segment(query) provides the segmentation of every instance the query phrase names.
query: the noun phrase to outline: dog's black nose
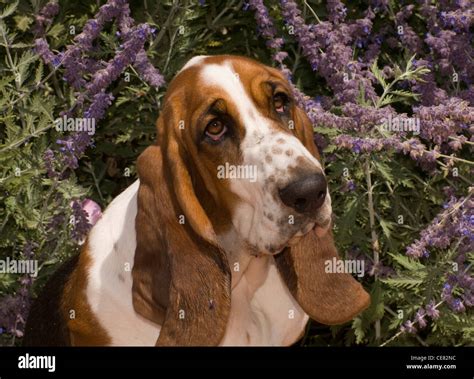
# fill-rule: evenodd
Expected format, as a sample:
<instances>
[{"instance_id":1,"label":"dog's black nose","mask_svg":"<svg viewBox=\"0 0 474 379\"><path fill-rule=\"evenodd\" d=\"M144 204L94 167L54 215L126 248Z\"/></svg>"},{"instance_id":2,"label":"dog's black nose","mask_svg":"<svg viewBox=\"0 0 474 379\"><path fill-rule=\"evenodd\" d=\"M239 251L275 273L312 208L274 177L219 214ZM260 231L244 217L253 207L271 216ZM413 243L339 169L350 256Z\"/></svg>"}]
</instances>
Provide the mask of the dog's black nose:
<instances>
[{"instance_id":1,"label":"dog's black nose","mask_svg":"<svg viewBox=\"0 0 474 379\"><path fill-rule=\"evenodd\" d=\"M327 191L327 183L324 174L312 174L314 175L306 176L291 183L282 189L279 190L279 196L284 204L300 213L312 213L321 207L325 199Z\"/></svg>"}]
</instances>

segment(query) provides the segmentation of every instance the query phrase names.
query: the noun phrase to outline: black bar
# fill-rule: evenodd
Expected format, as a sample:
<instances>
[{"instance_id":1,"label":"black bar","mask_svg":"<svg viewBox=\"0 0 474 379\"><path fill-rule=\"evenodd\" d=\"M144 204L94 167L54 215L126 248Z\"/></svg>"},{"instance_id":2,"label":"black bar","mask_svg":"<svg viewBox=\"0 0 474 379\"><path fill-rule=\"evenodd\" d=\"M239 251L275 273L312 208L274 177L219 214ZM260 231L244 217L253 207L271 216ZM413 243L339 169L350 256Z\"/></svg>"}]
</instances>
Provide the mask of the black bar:
<instances>
[{"instance_id":1,"label":"black bar","mask_svg":"<svg viewBox=\"0 0 474 379\"><path fill-rule=\"evenodd\" d=\"M127 348L28 348L10 347L12 348L0 348L0 379L8 379L22 377L67 377L68 373L79 374L83 377L105 369L108 373L133 371L135 373L151 371L159 376L160 369L167 368L181 369L188 368L255 368L259 367L280 368L312 368L315 378L322 372L327 374L350 373L357 376L382 378L389 377L401 377L474 378L474 347L444 348L404 348L400 347L380 348L365 347L357 348L294 347L288 348ZM50 372L46 369L18 369L19 357L27 355L32 356L55 356L55 372ZM456 365L456 368L433 368L425 365ZM408 369L406 365L421 365L422 368Z\"/></svg>"}]
</instances>

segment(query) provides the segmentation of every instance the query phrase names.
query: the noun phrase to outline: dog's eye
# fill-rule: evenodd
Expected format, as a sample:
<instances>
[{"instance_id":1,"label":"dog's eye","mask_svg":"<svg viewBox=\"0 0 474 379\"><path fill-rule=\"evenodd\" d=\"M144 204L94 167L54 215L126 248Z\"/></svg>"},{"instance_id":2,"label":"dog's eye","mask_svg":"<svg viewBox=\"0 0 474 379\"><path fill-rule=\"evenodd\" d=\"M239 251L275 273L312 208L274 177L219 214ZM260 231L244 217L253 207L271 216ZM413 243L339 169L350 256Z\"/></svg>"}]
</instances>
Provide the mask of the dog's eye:
<instances>
[{"instance_id":1,"label":"dog's eye","mask_svg":"<svg viewBox=\"0 0 474 379\"><path fill-rule=\"evenodd\" d=\"M288 109L289 100L288 96L284 93L278 93L273 96L273 102L274 108L277 113L282 114L286 113Z\"/></svg>"},{"instance_id":2,"label":"dog's eye","mask_svg":"<svg viewBox=\"0 0 474 379\"><path fill-rule=\"evenodd\" d=\"M213 141L217 142L219 141L223 138L227 131L227 127L223 122L222 120L218 119L214 119L207 125L205 131L205 135L208 137Z\"/></svg>"}]
</instances>

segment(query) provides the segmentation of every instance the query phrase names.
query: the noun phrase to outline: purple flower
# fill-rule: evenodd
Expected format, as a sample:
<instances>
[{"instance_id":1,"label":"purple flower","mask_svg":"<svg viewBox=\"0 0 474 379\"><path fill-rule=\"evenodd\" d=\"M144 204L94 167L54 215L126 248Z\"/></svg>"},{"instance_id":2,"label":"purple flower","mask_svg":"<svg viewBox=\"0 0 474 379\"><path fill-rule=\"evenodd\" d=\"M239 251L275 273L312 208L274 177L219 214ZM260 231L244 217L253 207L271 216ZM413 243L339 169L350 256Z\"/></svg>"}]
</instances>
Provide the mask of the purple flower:
<instances>
[{"instance_id":1,"label":"purple flower","mask_svg":"<svg viewBox=\"0 0 474 379\"><path fill-rule=\"evenodd\" d=\"M281 64L283 61L288 55L288 53L284 52L279 52L275 54L273 58L275 61Z\"/></svg>"},{"instance_id":2,"label":"purple flower","mask_svg":"<svg viewBox=\"0 0 474 379\"><path fill-rule=\"evenodd\" d=\"M164 84L164 79L154 67L149 63L143 48L146 37L153 31L148 25L144 24L133 27L133 21L130 17L130 10L127 0L110 0L100 8L94 19L88 20L85 25L82 32L74 38L74 44L68 47L64 54L56 57L51 52L46 41L42 39L36 40L36 50L46 62L58 66L61 62L65 68L64 79L78 91L86 87L87 91L78 98L77 105L82 105L87 98L99 103L91 105L91 109L96 109L98 115L103 114L105 109L99 107L108 103L106 96L102 95L98 98L94 98L98 93L105 90L123 71L128 64L136 63L136 67L143 79L149 82L153 87L158 87ZM94 50L93 41L97 39L105 24L114 18L118 19L119 31L115 34L122 38L123 49L103 68L99 63L84 55L88 52ZM92 82L87 83L83 74L93 74Z\"/></svg>"},{"instance_id":3,"label":"purple flower","mask_svg":"<svg viewBox=\"0 0 474 379\"><path fill-rule=\"evenodd\" d=\"M142 79L157 89L161 87L165 84L165 80L161 74L149 61L145 51L142 48L138 53L135 60L134 65Z\"/></svg>"},{"instance_id":4,"label":"purple flower","mask_svg":"<svg viewBox=\"0 0 474 379\"><path fill-rule=\"evenodd\" d=\"M359 154L361 152L361 148L362 144L360 139L356 139L353 144L352 149L356 154Z\"/></svg>"},{"instance_id":5,"label":"purple flower","mask_svg":"<svg viewBox=\"0 0 474 379\"><path fill-rule=\"evenodd\" d=\"M84 112L84 117L94 119L97 121L103 118L105 114L106 109L110 106L114 98L111 94L102 91L93 96L93 100L87 111Z\"/></svg>"},{"instance_id":6,"label":"purple flower","mask_svg":"<svg viewBox=\"0 0 474 379\"><path fill-rule=\"evenodd\" d=\"M48 2L40 11L35 18L35 24L34 33L38 36L43 35L46 27L47 27L51 24L54 17L59 11L59 7L58 3L54 2Z\"/></svg>"},{"instance_id":7,"label":"purple flower","mask_svg":"<svg viewBox=\"0 0 474 379\"><path fill-rule=\"evenodd\" d=\"M440 314L438 310L436 309L434 301L430 301L430 302L427 306L426 304L425 310L427 315L434 320L438 319Z\"/></svg>"},{"instance_id":8,"label":"purple flower","mask_svg":"<svg viewBox=\"0 0 474 379\"><path fill-rule=\"evenodd\" d=\"M449 304L454 311L458 313L463 312L465 311L465 307L463 303L460 299L455 299Z\"/></svg>"},{"instance_id":9,"label":"purple flower","mask_svg":"<svg viewBox=\"0 0 474 379\"><path fill-rule=\"evenodd\" d=\"M45 63L54 65L55 62L57 62L57 57L51 51L45 39L41 38L39 38L35 40L35 52L42 58Z\"/></svg>"},{"instance_id":10,"label":"purple flower","mask_svg":"<svg viewBox=\"0 0 474 379\"><path fill-rule=\"evenodd\" d=\"M403 332L406 332L411 334L415 334L417 331L417 330L414 323L412 321L408 320L401 326L400 330Z\"/></svg>"},{"instance_id":11,"label":"purple flower","mask_svg":"<svg viewBox=\"0 0 474 379\"><path fill-rule=\"evenodd\" d=\"M422 308L420 308L416 313L414 322L418 324L421 329L425 328L427 323L426 324L425 315L425 310Z\"/></svg>"},{"instance_id":12,"label":"purple flower","mask_svg":"<svg viewBox=\"0 0 474 379\"><path fill-rule=\"evenodd\" d=\"M62 141L61 139L57 140L57 144L61 146L59 149L62 154L62 160L63 165L70 168L74 170L78 167L78 161L87 148L91 142L91 136L86 132L78 132L71 135Z\"/></svg>"},{"instance_id":13,"label":"purple flower","mask_svg":"<svg viewBox=\"0 0 474 379\"><path fill-rule=\"evenodd\" d=\"M54 167L54 162L55 160L54 153L51 149L47 149L44 154L43 157L48 177L51 178L57 177L57 174Z\"/></svg>"},{"instance_id":14,"label":"purple flower","mask_svg":"<svg viewBox=\"0 0 474 379\"><path fill-rule=\"evenodd\" d=\"M347 13L347 9L343 3L341 1L337 0L328 0L327 3L328 17L331 22L336 23L342 22L345 18Z\"/></svg>"},{"instance_id":15,"label":"purple flower","mask_svg":"<svg viewBox=\"0 0 474 379\"><path fill-rule=\"evenodd\" d=\"M140 50L142 49L145 39L149 32L149 25L141 24L130 31L129 37L125 43L122 51L118 52L112 60L110 60L105 68L96 72L93 77L90 83L87 84L86 89L87 87L86 93L82 96L88 97L93 96L105 89L122 73L126 66L134 62Z\"/></svg>"},{"instance_id":16,"label":"purple flower","mask_svg":"<svg viewBox=\"0 0 474 379\"><path fill-rule=\"evenodd\" d=\"M464 216L471 215L474 210L474 201L463 198L457 199L453 196L444 206L444 210L438 214L430 224L420 234L420 238L407 247L407 255L414 257L421 257L429 246L443 249L450 245L451 241L455 238L463 237L472 233L472 229L467 221L471 219ZM445 290L449 289L450 284L446 282Z\"/></svg>"},{"instance_id":17,"label":"purple flower","mask_svg":"<svg viewBox=\"0 0 474 379\"><path fill-rule=\"evenodd\" d=\"M279 38L276 38L276 30L271 19L269 15L268 9L264 6L263 0L248 0L248 3L244 4L244 10L246 10L246 7L252 9L255 13L255 18L257 22L259 34L263 36L267 41L267 46L274 51L275 54L282 53L278 51L283 47L283 39ZM283 58L280 54L277 58Z\"/></svg>"},{"instance_id":18,"label":"purple flower","mask_svg":"<svg viewBox=\"0 0 474 379\"><path fill-rule=\"evenodd\" d=\"M292 28L301 48L302 48L303 53L307 58L314 70L319 66L319 59L318 50L319 46L314 38L311 37L315 35L314 34L311 27L305 24L304 20L301 16L301 12L294 1L288 0L281 0L281 5L283 16L288 26Z\"/></svg>"},{"instance_id":19,"label":"purple flower","mask_svg":"<svg viewBox=\"0 0 474 379\"><path fill-rule=\"evenodd\" d=\"M74 240L80 244L83 242L87 234L92 226L89 221L89 215L83 207L82 203L78 200L71 201L72 215L72 228L71 235Z\"/></svg>"},{"instance_id":20,"label":"purple flower","mask_svg":"<svg viewBox=\"0 0 474 379\"><path fill-rule=\"evenodd\" d=\"M356 187L356 186L353 180L350 180L348 183L348 187L349 191L354 191Z\"/></svg>"}]
</instances>

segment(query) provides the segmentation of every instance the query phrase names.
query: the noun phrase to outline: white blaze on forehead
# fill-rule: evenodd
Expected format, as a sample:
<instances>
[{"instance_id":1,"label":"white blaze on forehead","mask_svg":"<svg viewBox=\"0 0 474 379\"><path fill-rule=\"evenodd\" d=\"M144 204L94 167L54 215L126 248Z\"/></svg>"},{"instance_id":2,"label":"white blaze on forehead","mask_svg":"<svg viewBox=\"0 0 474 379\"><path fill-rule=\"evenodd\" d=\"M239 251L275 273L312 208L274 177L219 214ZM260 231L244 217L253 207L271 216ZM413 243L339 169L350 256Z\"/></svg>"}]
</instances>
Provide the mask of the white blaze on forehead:
<instances>
[{"instance_id":1,"label":"white blaze on forehead","mask_svg":"<svg viewBox=\"0 0 474 379\"><path fill-rule=\"evenodd\" d=\"M199 55L201 56L196 56L190 59L181 69L178 73L179 73L193 66L196 66L202 63L208 56L204 55Z\"/></svg>"},{"instance_id":2,"label":"white blaze on forehead","mask_svg":"<svg viewBox=\"0 0 474 379\"><path fill-rule=\"evenodd\" d=\"M205 65L201 71L201 78L206 85L218 87L225 91L232 100L238 111L246 131L246 136L242 144L245 145L249 135L258 138L263 138L265 134L270 131L266 120L261 115L248 95L238 75L234 70L231 62L226 61L221 64L213 64Z\"/></svg>"}]
</instances>

